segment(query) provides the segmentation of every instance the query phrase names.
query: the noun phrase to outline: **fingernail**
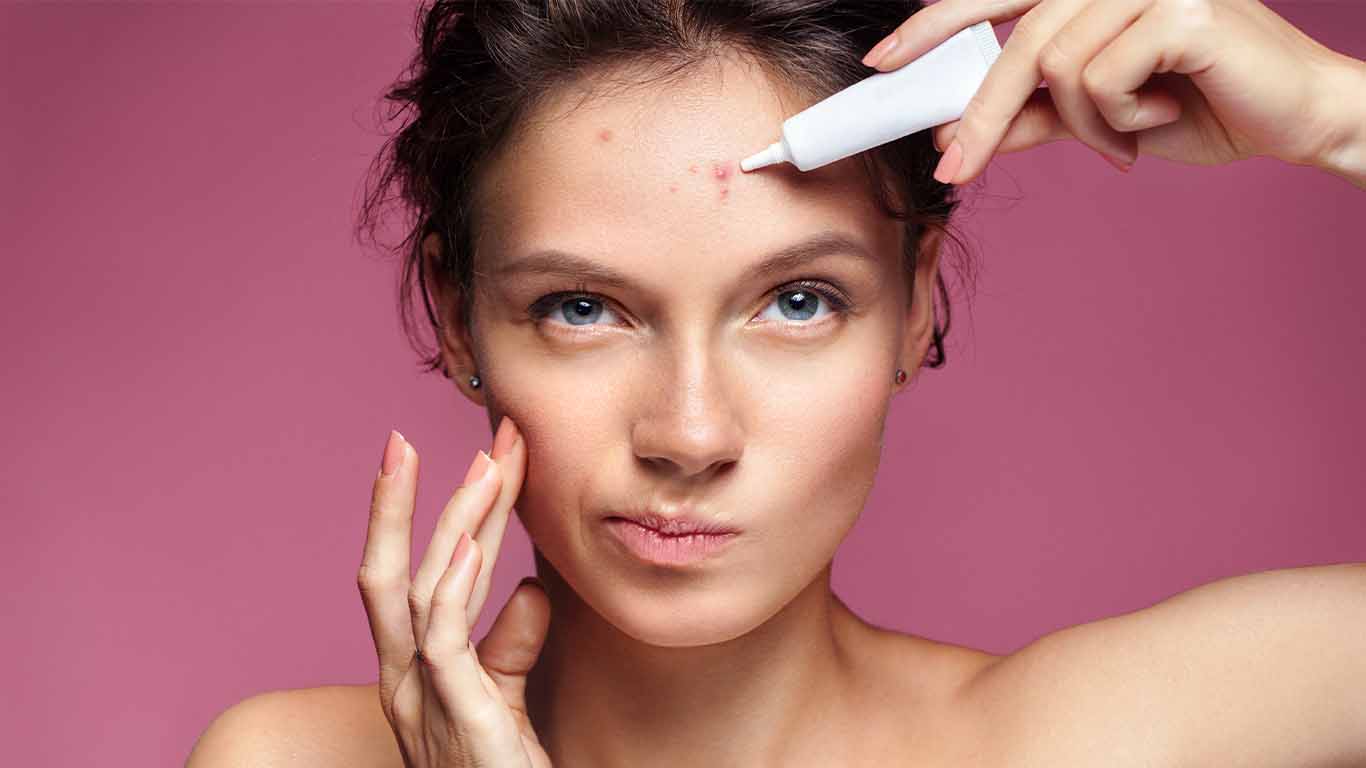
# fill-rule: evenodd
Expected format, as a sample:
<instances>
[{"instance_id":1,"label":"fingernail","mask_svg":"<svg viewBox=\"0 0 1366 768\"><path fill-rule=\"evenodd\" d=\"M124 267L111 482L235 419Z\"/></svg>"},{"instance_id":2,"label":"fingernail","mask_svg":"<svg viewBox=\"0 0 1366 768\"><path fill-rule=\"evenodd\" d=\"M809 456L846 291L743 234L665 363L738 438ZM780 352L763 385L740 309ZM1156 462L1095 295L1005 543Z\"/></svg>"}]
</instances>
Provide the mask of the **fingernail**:
<instances>
[{"instance_id":1,"label":"fingernail","mask_svg":"<svg viewBox=\"0 0 1366 768\"><path fill-rule=\"evenodd\" d=\"M963 151L960 142L955 138L941 158L933 174L935 179L946 184L951 183L958 173L962 165L963 157Z\"/></svg>"},{"instance_id":2,"label":"fingernail","mask_svg":"<svg viewBox=\"0 0 1366 768\"><path fill-rule=\"evenodd\" d=\"M1104 153L1099 153L1107 162L1120 171L1125 173L1129 172L1132 166L1132 163L1127 163Z\"/></svg>"},{"instance_id":3,"label":"fingernail","mask_svg":"<svg viewBox=\"0 0 1366 768\"><path fill-rule=\"evenodd\" d=\"M404 446L407 440L396 430L391 430L382 457L381 476L392 476L402 465L405 453Z\"/></svg>"},{"instance_id":4,"label":"fingernail","mask_svg":"<svg viewBox=\"0 0 1366 768\"><path fill-rule=\"evenodd\" d=\"M876 67L886 55L896 48L899 41L896 35L892 34L881 41L864 56L863 63L865 66Z\"/></svg>"},{"instance_id":5,"label":"fingernail","mask_svg":"<svg viewBox=\"0 0 1366 768\"><path fill-rule=\"evenodd\" d=\"M492 447L491 456L495 461L500 459L513 447L516 430L510 418L505 415L500 421Z\"/></svg>"},{"instance_id":6,"label":"fingernail","mask_svg":"<svg viewBox=\"0 0 1366 768\"><path fill-rule=\"evenodd\" d=\"M467 486L484 479L488 474L489 469L492 465L492 460L480 449L477 455L473 461L462 483L462 487Z\"/></svg>"}]
</instances>

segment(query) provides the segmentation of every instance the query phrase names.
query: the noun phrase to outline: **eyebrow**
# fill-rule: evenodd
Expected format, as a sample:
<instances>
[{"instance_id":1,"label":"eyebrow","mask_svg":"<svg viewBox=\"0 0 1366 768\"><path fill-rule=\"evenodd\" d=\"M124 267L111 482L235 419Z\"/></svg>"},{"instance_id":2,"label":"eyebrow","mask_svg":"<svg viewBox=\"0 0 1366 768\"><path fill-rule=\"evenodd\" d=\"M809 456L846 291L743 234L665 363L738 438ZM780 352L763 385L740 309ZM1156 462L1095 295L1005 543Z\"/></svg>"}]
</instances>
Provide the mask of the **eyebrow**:
<instances>
[{"instance_id":1,"label":"eyebrow","mask_svg":"<svg viewBox=\"0 0 1366 768\"><path fill-rule=\"evenodd\" d=\"M526 256L500 264L491 271L490 276L500 277L512 274L544 274L571 277L595 282L620 289L635 288L635 281L624 273L579 255L555 249L546 249L534 252ZM793 269L830 255L848 254L870 262L876 259L856 238L838 231L827 230L774 251L744 272L743 279L756 279Z\"/></svg>"}]
</instances>

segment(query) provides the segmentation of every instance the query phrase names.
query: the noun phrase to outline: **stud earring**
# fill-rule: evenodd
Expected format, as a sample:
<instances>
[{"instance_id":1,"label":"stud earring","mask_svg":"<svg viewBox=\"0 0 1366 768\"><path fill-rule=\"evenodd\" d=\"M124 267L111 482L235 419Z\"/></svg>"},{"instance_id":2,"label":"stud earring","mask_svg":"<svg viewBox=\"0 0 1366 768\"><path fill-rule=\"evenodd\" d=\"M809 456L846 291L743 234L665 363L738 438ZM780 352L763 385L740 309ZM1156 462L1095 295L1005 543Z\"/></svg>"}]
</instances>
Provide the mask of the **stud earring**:
<instances>
[{"instance_id":1,"label":"stud earring","mask_svg":"<svg viewBox=\"0 0 1366 768\"><path fill-rule=\"evenodd\" d=\"M470 377L469 383L472 388L477 389L481 387L481 382L480 378L476 375Z\"/></svg>"},{"instance_id":2,"label":"stud earring","mask_svg":"<svg viewBox=\"0 0 1366 768\"><path fill-rule=\"evenodd\" d=\"M903 369L897 368L895 375L895 381L897 385L903 384L906 380L906 373Z\"/></svg>"}]
</instances>

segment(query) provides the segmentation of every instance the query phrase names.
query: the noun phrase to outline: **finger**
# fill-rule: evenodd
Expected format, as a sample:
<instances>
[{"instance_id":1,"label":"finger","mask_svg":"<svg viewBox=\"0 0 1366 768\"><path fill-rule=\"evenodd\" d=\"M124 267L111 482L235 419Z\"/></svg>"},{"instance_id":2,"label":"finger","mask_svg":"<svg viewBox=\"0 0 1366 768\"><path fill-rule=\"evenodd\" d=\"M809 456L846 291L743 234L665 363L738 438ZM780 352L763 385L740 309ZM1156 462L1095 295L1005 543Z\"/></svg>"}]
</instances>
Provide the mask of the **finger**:
<instances>
[{"instance_id":1,"label":"finger","mask_svg":"<svg viewBox=\"0 0 1366 768\"><path fill-rule=\"evenodd\" d=\"M449 560L460 534L464 532L476 537L491 510L489 506L471 507L457 504L454 495L440 516L429 547L430 557L425 558L419 569L419 576L414 580L432 586L444 571L442 564ZM515 425L505 415L500 422L488 457L497 463L500 477L506 486L507 482L505 453L516 436ZM480 540L484 552L490 552L487 538ZM496 497L500 501L508 495L504 488ZM470 484L471 478L467 477L461 486ZM479 580L476 584L476 596L479 596ZM495 551L489 558L491 563L496 555ZM479 578L486 580L482 572Z\"/></svg>"},{"instance_id":2,"label":"finger","mask_svg":"<svg viewBox=\"0 0 1366 768\"><path fill-rule=\"evenodd\" d=\"M984 20L996 24L1015 18L1038 4L1043 0L1009 0L987 4L977 0L941 0L914 13L878 44L895 39L897 44L874 65L877 70L885 72L897 69L966 28Z\"/></svg>"},{"instance_id":3,"label":"finger","mask_svg":"<svg viewBox=\"0 0 1366 768\"><path fill-rule=\"evenodd\" d=\"M997 151L1000 154L1020 151L1058 140L1074 138L1058 114L1055 106L1046 89L1039 89L1027 100L1025 105L1013 120ZM953 140L959 123L955 121L936 128L936 147L945 147Z\"/></svg>"},{"instance_id":4,"label":"finger","mask_svg":"<svg viewBox=\"0 0 1366 768\"><path fill-rule=\"evenodd\" d=\"M1090 80L1083 84L1083 72L1091 61L1151 5L1152 0L1103 0L1089 5L1062 26L1040 52L1039 65L1043 79L1047 82L1058 112L1071 132L1083 143L1123 164L1132 164L1137 158L1137 141L1134 136L1122 133L1107 122L1089 93Z\"/></svg>"},{"instance_id":5,"label":"finger","mask_svg":"<svg viewBox=\"0 0 1366 768\"><path fill-rule=\"evenodd\" d=\"M1001 154L1017 152L1058 140L1075 138L1057 111L1054 103L1046 90L1039 90L1029 100L1012 122L996 151Z\"/></svg>"},{"instance_id":6,"label":"finger","mask_svg":"<svg viewBox=\"0 0 1366 768\"><path fill-rule=\"evenodd\" d=\"M1160 89L1140 89L1154 74L1169 71L1178 56L1174 55L1178 46L1174 31L1180 28L1166 23L1160 9L1154 8L1144 14L1093 59L1083 71L1083 81L1091 98L1108 124L1120 131L1135 131L1147 129L1175 121L1181 115L1181 104L1174 96Z\"/></svg>"},{"instance_id":7,"label":"finger","mask_svg":"<svg viewBox=\"0 0 1366 768\"><path fill-rule=\"evenodd\" d=\"M526 465L526 448L519 431L510 417L504 416L496 433L491 456L497 463L502 482L499 494L483 521L469 521L466 530L474 535L489 566L480 569L468 607L470 626L474 626L477 622L487 597L512 508L520 493Z\"/></svg>"},{"instance_id":8,"label":"finger","mask_svg":"<svg viewBox=\"0 0 1366 768\"><path fill-rule=\"evenodd\" d=\"M417 453L398 432L392 432L385 453L401 462L392 476L377 476L373 486L366 540L357 579L378 656L382 683L398 680L407 667L414 647L407 598L409 586L409 555L411 543L411 526L419 461ZM382 685L382 690L392 690L393 685Z\"/></svg>"},{"instance_id":9,"label":"finger","mask_svg":"<svg viewBox=\"0 0 1366 768\"><path fill-rule=\"evenodd\" d=\"M428 628L430 601L438 583L447 569L461 535L468 533L473 522L482 520L498 493L501 482L498 465L480 449L472 463L462 484L454 493L444 509L411 585L408 597L414 640L420 646Z\"/></svg>"},{"instance_id":10,"label":"finger","mask_svg":"<svg viewBox=\"0 0 1366 768\"><path fill-rule=\"evenodd\" d=\"M528 577L519 584L485 636L476 647L482 666L497 686L507 704L516 711L526 714L525 695L526 678L538 659L544 643L550 620L550 604L547 594L535 579Z\"/></svg>"},{"instance_id":11,"label":"finger","mask_svg":"<svg viewBox=\"0 0 1366 768\"><path fill-rule=\"evenodd\" d=\"M937 126L932 129L933 142L936 148L940 153L944 152L956 134L958 126L958 120L954 121Z\"/></svg>"},{"instance_id":12,"label":"finger","mask_svg":"<svg viewBox=\"0 0 1366 768\"><path fill-rule=\"evenodd\" d=\"M477 573L483 563L477 543L463 532L452 556L432 596L429 628L421 646L426 673L444 709L457 719L485 710L490 702L480 681L480 664L471 645L465 607Z\"/></svg>"},{"instance_id":13,"label":"finger","mask_svg":"<svg viewBox=\"0 0 1366 768\"><path fill-rule=\"evenodd\" d=\"M960 185L977 177L990 161L1014 118L1037 89L1042 80L1038 64L1039 54L1047 42L1087 0L1048 0L1024 15L1016 25L1003 47L1001 54L968 104L959 121L960 125L955 139L961 148L961 163L950 181Z\"/></svg>"}]
</instances>

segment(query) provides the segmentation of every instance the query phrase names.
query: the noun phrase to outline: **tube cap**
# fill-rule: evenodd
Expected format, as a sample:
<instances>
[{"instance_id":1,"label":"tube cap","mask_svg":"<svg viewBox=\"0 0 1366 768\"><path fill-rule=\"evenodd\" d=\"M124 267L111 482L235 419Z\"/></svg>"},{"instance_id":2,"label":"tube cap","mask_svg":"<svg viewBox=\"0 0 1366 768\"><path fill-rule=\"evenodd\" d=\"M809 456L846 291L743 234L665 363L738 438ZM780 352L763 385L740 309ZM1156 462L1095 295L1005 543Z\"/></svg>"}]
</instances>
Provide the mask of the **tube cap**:
<instances>
[{"instance_id":1,"label":"tube cap","mask_svg":"<svg viewBox=\"0 0 1366 768\"><path fill-rule=\"evenodd\" d=\"M740 164L741 171L749 171L782 162L791 162L792 158L786 149L785 143L781 140L772 144L763 150L742 160Z\"/></svg>"}]
</instances>

